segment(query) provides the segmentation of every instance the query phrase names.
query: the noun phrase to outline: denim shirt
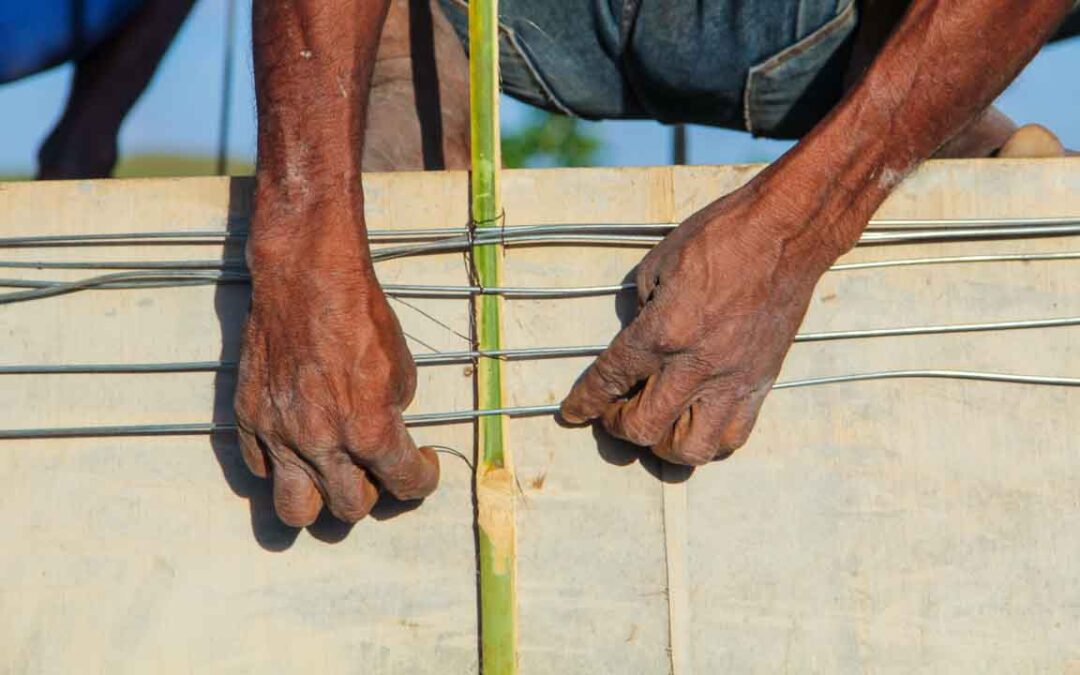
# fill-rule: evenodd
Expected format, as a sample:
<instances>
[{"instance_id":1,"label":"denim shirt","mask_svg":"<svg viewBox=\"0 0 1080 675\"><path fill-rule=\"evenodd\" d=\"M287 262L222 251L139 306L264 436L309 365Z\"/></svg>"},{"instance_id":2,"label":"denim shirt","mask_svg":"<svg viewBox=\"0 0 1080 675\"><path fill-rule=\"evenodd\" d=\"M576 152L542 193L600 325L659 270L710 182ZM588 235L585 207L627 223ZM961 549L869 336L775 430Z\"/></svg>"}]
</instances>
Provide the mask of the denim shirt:
<instances>
[{"instance_id":1,"label":"denim shirt","mask_svg":"<svg viewBox=\"0 0 1080 675\"><path fill-rule=\"evenodd\" d=\"M858 21L855 0L500 0L500 62L504 92L539 107L587 118L650 118L669 123L694 123L748 130L759 135L790 138L802 135L840 99L848 52ZM467 0L439 0L463 42L467 44Z\"/></svg>"}]
</instances>

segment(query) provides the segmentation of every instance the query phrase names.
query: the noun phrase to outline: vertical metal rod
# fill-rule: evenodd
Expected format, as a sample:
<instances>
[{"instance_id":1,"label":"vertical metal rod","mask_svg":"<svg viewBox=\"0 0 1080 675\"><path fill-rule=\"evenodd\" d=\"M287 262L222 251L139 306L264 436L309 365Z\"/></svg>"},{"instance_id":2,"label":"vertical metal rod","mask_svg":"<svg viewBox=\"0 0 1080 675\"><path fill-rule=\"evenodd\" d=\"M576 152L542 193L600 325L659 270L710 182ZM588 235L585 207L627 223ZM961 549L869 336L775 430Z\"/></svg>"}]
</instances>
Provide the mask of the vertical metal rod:
<instances>
[{"instance_id":1,"label":"vertical metal rod","mask_svg":"<svg viewBox=\"0 0 1080 675\"><path fill-rule=\"evenodd\" d=\"M481 665L484 675L511 675L517 672L517 640L515 493L516 482L506 442L507 418L503 415L488 415L477 420L477 459L475 473L480 580ZM498 0L472 0L469 4L469 37L471 132L471 213L474 227L478 229L501 227L499 179L501 160L498 95ZM484 294L474 298L477 346L480 351L502 349L501 296ZM503 408L502 364L498 359L478 357L476 373L477 410L490 410ZM471 252L473 271L480 286L500 286L502 270L502 246L498 242L473 245Z\"/></svg>"},{"instance_id":2,"label":"vertical metal rod","mask_svg":"<svg viewBox=\"0 0 1080 675\"><path fill-rule=\"evenodd\" d=\"M686 126L682 124L677 124L672 129L672 165L686 165L688 156L688 143Z\"/></svg>"},{"instance_id":3,"label":"vertical metal rod","mask_svg":"<svg viewBox=\"0 0 1080 675\"><path fill-rule=\"evenodd\" d=\"M224 39L224 48L222 72L222 85L219 118L219 127L218 150L216 165L216 175L227 175L229 131L233 74L233 51L235 27L236 0L226 0L226 17Z\"/></svg>"}]
</instances>

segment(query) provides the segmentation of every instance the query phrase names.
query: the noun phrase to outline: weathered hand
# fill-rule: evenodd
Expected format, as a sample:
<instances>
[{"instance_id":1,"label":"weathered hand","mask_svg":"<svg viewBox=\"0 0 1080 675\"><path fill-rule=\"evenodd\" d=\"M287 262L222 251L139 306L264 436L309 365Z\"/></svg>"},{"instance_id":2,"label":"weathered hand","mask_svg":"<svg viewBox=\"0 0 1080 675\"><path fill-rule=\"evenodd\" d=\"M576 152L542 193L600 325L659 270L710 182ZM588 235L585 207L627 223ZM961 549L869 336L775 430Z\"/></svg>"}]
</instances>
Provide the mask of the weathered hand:
<instances>
[{"instance_id":1,"label":"weathered hand","mask_svg":"<svg viewBox=\"0 0 1080 675\"><path fill-rule=\"evenodd\" d=\"M424 497L436 488L439 475L438 461L430 448L416 448L402 422L402 412L415 392L415 366L406 346L398 323L379 287L359 234L346 226L341 234L323 234L298 246L297 241L249 243L249 259L253 280L252 306L245 329L235 404L242 452L247 465L256 475L272 478L275 510L283 522L300 527L313 523L324 503L337 518L351 523L365 516L378 498L380 485L402 500Z\"/></svg>"},{"instance_id":2,"label":"weathered hand","mask_svg":"<svg viewBox=\"0 0 1080 675\"><path fill-rule=\"evenodd\" d=\"M761 190L752 184L693 215L647 255L637 270L639 313L583 375L562 404L561 415L567 422L578 423L599 417L610 434L651 449L661 457L676 463L698 465L726 456L745 443L805 313L816 282L835 257L835 246L802 227L805 212L782 202L774 191Z\"/></svg>"}]
</instances>

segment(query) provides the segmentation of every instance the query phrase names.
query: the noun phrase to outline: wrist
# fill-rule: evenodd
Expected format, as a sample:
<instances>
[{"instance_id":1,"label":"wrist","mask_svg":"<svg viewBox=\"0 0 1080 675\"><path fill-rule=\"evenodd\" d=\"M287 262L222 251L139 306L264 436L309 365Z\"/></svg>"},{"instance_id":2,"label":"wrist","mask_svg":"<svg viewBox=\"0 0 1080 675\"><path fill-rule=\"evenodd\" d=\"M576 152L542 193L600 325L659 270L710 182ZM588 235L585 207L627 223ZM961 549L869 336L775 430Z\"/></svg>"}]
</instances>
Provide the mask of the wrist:
<instances>
[{"instance_id":1,"label":"wrist","mask_svg":"<svg viewBox=\"0 0 1080 675\"><path fill-rule=\"evenodd\" d=\"M263 201L261 194L256 200L245 250L246 261L254 284L273 281L291 283L320 273L366 281L374 278L362 212L335 204L287 204L288 211L277 208L278 202Z\"/></svg>"},{"instance_id":2,"label":"wrist","mask_svg":"<svg viewBox=\"0 0 1080 675\"><path fill-rule=\"evenodd\" d=\"M782 158L759 176L762 193L781 195L791 213L781 221L789 225L783 236L816 240L830 263L855 246L873 214L893 190L917 164L917 158L883 137L862 136L838 115L825 122Z\"/></svg>"},{"instance_id":3,"label":"wrist","mask_svg":"<svg viewBox=\"0 0 1080 675\"><path fill-rule=\"evenodd\" d=\"M765 172L746 187L752 189L750 197L770 214L765 220L766 227L761 228L762 234L771 240L782 243L785 257L796 259L809 268L818 269L822 272L856 244L868 220L852 208L843 188L832 184L828 171L802 171L796 166L789 165Z\"/></svg>"}]
</instances>

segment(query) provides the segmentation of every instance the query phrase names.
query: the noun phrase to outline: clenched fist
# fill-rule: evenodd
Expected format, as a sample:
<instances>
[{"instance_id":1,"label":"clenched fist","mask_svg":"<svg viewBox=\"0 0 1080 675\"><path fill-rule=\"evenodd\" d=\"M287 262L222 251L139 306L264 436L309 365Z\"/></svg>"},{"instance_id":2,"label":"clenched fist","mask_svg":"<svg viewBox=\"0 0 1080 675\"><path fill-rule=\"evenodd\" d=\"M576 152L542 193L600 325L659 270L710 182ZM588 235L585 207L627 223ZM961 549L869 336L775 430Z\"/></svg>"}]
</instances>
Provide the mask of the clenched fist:
<instances>
[{"instance_id":1,"label":"clenched fist","mask_svg":"<svg viewBox=\"0 0 1080 675\"><path fill-rule=\"evenodd\" d=\"M440 474L434 451L415 447L401 419L415 391L415 367L398 323L376 281L361 229L346 218L307 228L314 236L252 238L247 253L252 276L252 304L244 335L235 405L241 447L246 464L256 475L272 478L275 511L283 522L297 527L313 523L324 504L338 519L353 523L368 514L383 487L399 499L421 498L434 490Z\"/></svg>"},{"instance_id":2,"label":"clenched fist","mask_svg":"<svg viewBox=\"0 0 1080 675\"><path fill-rule=\"evenodd\" d=\"M728 455L746 442L766 394L770 391L805 313L816 282L840 252L803 225L804 212L782 201L779 191L762 189L752 184L691 216L644 258L637 271L639 313L583 375L562 404L561 415L570 424L600 418L610 434L651 449L660 457L679 464L699 465Z\"/></svg>"}]
</instances>

